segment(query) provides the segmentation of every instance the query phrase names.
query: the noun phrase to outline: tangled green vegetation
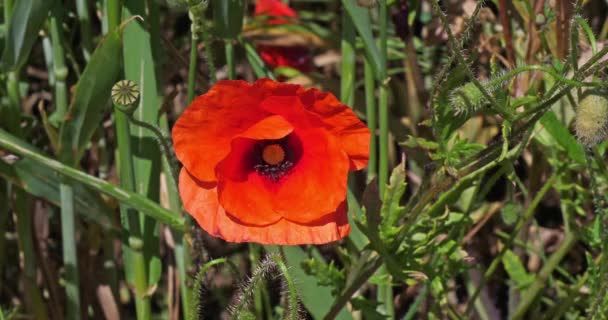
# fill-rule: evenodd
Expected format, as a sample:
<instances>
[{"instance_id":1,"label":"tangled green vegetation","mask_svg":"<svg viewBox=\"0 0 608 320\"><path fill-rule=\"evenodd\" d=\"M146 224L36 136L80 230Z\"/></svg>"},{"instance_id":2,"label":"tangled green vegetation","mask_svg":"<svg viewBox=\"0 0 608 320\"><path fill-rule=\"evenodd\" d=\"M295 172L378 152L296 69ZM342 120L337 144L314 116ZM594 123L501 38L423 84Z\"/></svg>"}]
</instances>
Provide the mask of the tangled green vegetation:
<instances>
[{"instance_id":1,"label":"tangled green vegetation","mask_svg":"<svg viewBox=\"0 0 608 320\"><path fill-rule=\"evenodd\" d=\"M603 1L549 1L285 0L299 15L292 23L280 24L252 14L255 0L3 0L0 35L0 319L407 319L604 319L608 317L608 171L605 160L608 117L606 70L608 11ZM176 184L178 167L167 132L183 109L219 79L255 80L266 77L330 90L359 114L373 132L368 169L350 176L348 201L352 232L345 240L321 246L268 246L227 243L209 236L183 211ZM315 64L311 70L269 65L260 54L260 45L305 45Z\"/></svg>"}]
</instances>

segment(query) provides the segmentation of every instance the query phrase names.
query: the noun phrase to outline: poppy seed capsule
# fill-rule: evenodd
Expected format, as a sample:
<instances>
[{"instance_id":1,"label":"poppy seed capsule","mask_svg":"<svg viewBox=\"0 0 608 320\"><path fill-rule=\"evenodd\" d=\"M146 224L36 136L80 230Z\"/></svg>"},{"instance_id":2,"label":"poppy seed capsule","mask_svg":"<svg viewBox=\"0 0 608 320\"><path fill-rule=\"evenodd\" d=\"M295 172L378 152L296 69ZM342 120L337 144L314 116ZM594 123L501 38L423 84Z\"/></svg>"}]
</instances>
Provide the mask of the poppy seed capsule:
<instances>
[{"instance_id":1,"label":"poppy seed capsule","mask_svg":"<svg viewBox=\"0 0 608 320\"><path fill-rule=\"evenodd\" d=\"M591 148L606 138L608 131L608 99L603 91L590 90L585 92L579 103L576 113L575 126L576 135L580 143L587 147Z\"/></svg>"}]
</instances>

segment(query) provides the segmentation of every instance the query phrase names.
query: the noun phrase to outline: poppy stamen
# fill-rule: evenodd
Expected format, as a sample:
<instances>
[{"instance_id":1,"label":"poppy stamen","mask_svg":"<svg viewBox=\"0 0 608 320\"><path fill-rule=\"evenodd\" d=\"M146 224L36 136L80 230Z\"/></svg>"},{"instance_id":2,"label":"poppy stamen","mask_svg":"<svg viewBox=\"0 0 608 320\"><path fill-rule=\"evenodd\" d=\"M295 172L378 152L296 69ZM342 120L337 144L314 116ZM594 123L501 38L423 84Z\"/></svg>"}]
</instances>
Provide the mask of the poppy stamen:
<instances>
[{"instance_id":1,"label":"poppy stamen","mask_svg":"<svg viewBox=\"0 0 608 320\"><path fill-rule=\"evenodd\" d=\"M277 165L284 161L286 155L284 150L282 146L278 144L271 144L266 146L265 146L262 152L262 157L264 161L265 162L270 165Z\"/></svg>"},{"instance_id":2,"label":"poppy stamen","mask_svg":"<svg viewBox=\"0 0 608 320\"><path fill-rule=\"evenodd\" d=\"M271 143L264 146L258 151L260 159L258 164L254 165L254 169L260 174L275 182L287 174L294 164L295 163L289 160L291 159L282 143Z\"/></svg>"}]
</instances>

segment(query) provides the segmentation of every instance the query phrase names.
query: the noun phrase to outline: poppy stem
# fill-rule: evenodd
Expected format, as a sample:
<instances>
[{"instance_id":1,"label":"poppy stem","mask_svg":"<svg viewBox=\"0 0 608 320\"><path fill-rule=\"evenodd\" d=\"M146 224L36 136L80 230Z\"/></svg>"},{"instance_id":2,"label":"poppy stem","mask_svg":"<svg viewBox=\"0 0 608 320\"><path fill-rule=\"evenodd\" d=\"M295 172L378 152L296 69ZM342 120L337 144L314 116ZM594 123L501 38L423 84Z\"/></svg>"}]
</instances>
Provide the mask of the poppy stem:
<instances>
[{"instance_id":1,"label":"poppy stem","mask_svg":"<svg viewBox=\"0 0 608 320\"><path fill-rule=\"evenodd\" d=\"M232 39L226 39L225 42L225 51L227 64L228 74L228 79L233 80L236 78L236 71L235 58L234 45L232 41Z\"/></svg>"},{"instance_id":2,"label":"poppy stem","mask_svg":"<svg viewBox=\"0 0 608 320\"><path fill-rule=\"evenodd\" d=\"M79 288L79 280L75 218L73 189L68 180L62 176L60 186L60 206L63 259L64 267L66 271L65 294L66 292L66 319L76 319L81 317L80 297ZM62 32L61 29L63 12L58 4L51 10L50 25L53 55L53 71L55 78L55 97L57 112L54 116L55 119L62 119L67 111L68 103L66 81L68 74L68 70L65 63Z\"/></svg>"},{"instance_id":3,"label":"poppy stem","mask_svg":"<svg viewBox=\"0 0 608 320\"><path fill-rule=\"evenodd\" d=\"M379 90L379 117L380 139L379 188L382 196L388 183L389 167L389 144L390 142L388 121L389 119L389 110L388 97L389 93L387 71L388 60L387 58L388 54L387 50L388 10L387 0L379 0L379 19L380 37L379 42L382 70L380 71L381 79ZM387 316L394 317L394 310L392 284L378 285L378 294L377 298L383 305ZM386 266L384 265L380 268L379 273L383 274L387 274Z\"/></svg>"},{"instance_id":4,"label":"poppy stem","mask_svg":"<svg viewBox=\"0 0 608 320\"><path fill-rule=\"evenodd\" d=\"M367 173L367 178L368 182L372 181L377 175L378 156L377 151L377 139L376 135L377 125L376 103L375 98L375 81L372 64L367 57L364 60L364 80L366 108L367 124L371 133L370 138L370 146L369 159Z\"/></svg>"},{"instance_id":5,"label":"poppy stem","mask_svg":"<svg viewBox=\"0 0 608 320\"><path fill-rule=\"evenodd\" d=\"M197 37L195 37L193 32L191 39L190 59L189 64L188 82L187 91L187 100L190 104L194 98L195 94L196 73L197 65L198 52L197 47L198 44Z\"/></svg>"}]
</instances>

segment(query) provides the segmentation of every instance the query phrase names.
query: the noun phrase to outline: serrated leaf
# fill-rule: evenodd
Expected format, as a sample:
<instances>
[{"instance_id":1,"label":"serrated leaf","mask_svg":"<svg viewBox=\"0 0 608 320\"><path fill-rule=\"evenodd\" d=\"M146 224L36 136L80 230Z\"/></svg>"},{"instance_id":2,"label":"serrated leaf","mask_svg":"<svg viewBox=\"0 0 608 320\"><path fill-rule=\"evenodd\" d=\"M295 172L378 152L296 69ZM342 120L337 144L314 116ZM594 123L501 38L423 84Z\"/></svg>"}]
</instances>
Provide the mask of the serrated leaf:
<instances>
[{"instance_id":1,"label":"serrated leaf","mask_svg":"<svg viewBox=\"0 0 608 320\"><path fill-rule=\"evenodd\" d=\"M404 211L404 207L400 203L406 189L406 177L405 164L403 163L393 169L392 173L389 180L389 184L386 188L383 195L382 207L380 211L380 215L382 219L380 226L380 237L384 243L391 247L392 247L393 236L398 232L399 228L397 225L399 219L403 217Z\"/></svg>"},{"instance_id":2,"label":"serrated leaf","mask_svg":"<svg viewBox=\"0 0 608 320\"><path fill-rule=\"evenodd\" d=\"M120 76L121 68L122 27L108 34L94 51L76 86L75 93L67 114L60 128L59 136L58 157L63 162L75 166L79 161L91 137L100 124L105 110L109 110L111 93L111 89Z\"/></svg>"},{"instance_id":3,"label":"serrated leaf","mask_svg":"<svg viewBox=\"0 0 608 320\"><path fill-rule=\"evenodd\" d=\"M47 17L50 10L54 3L54 0L20 0L15 2L15 6L11 15L11 22L7 30L1 62L2 69L6 71L19 69L26 61L34 44L38 37L38 33Z\"/></svg>"},{"instance_id":4,"label":"serrated leaf","mask_svg":"<svg viewBox=\"0 0 608 320\"><path fill-rule=\"evenodd\" d=\"M517 285L521 289L526 287L534 281L534 276L529 274L528 273L517 255L514 254L511 250L507 250L502 258L502 262L505 269L509 276Z\"/></svg>"},{"instance_id":5,"label":"serrated leaf","mask_svg":"<svg viewBox=\"0 0 608 320\"><path fill-rule=\"evenodd\" d=\"M425 150L431 151L432 150L436 150L439 148L439 144L437 142L429 140L419 137L408 135L407 140L399 144L406 147L414 148L419 147Z\"/></svg>"},{"instance_id":6,"label":"serrated leaf","mask_svg":"<svg viewBox=\"0 0 608 320\"><path fill-rule=\"evenodd\" d=\"M387 316L383 315L377 311L378 306L382 305L378 301L374 300L367 299L361 296L359 296L351 300L352 305L355 310L359 310L362 314L364 319L379 320L383 320L388 318Z\"/></svg>"},{"instance_id":7,"label":"serrated leaf","mask_svg":"<svg viewBox=\"0 0 608 320\"><path fill-rule=\"evenodd\" d=\"M540 120L540 122L543 126L561 147L565 149L570 159L571 159L581 165L585 165L585 152L582 146L569 131L557 118L554 112L548 111Z\"/></svg>"}]
</instances>

